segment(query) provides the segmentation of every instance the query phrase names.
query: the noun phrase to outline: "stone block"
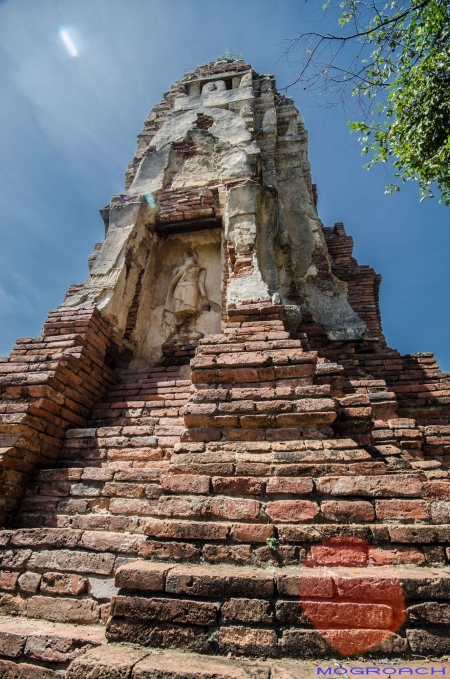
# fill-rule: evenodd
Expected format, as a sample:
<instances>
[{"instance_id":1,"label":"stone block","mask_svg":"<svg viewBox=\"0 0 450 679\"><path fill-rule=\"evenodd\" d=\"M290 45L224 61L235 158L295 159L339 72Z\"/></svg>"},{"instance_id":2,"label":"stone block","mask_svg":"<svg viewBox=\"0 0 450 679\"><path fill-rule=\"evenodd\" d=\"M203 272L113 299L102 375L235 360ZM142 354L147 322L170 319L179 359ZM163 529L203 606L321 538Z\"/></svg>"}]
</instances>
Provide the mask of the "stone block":
<instances>
[{"instance_id":1,"label":"stone block","mask_svg":"<svg viewBox=\"0 0 450 679\"><path fill-rule=\"evenodd\" d=\"M236 627L226 627L224 626L220 628L219 645L222 652L227 653L260 657L275 657L278 653L278 642L276 633L271 630L242 628Z\"/></svg>"},{"instance_id":2,"label":"stone block","mask_svg":"<svg viewBox=\"0 0 450 679\"><path fill-rule=\"evenodd\" d=\"M315 630L289 628L283 630L281 651L282 655L290 657L306 659L327 658L334 657L336 652L319 631Z\"/></svg>"},{"instance_id":3,"label":"stone block","mask_svg":"<svg viewBox=\"0 0 450 679\"><path fill-rule=\"evenodd\" d=\"M221 618L223 623L254 623L271 624L274 620L274 614L272 606L268 601L257 599L232 599L224 603L221 608Z\"/></svg>"},{"instance_id":4,"label":"stone block","mask_svg":"<svg viewBox=\"0 0 450 679\"><path fill-rule=\"evenodd\" d=\"M16 589L17 581L19 576L19 572L0 570L0 589L4 591L13 591Z\"/></svg>"},{"instance_id":5,"label":"stone block","mask_svg":"<svg viewBox=\"0 0 450 679\"><path fill-rule=\"evenodd\" d=\"M341 655L354 655L368 652L383 656L388 655L401 654L407 652L407 644L405 639L386 630L356 629L343 629L339 630L323 630L322 633L327 642L335 649L334 654L337 650Z\"/></svg>"},{"instance_id":6,"label":"stone block","mask_svg":"<svg viewBox=\"0 0 450 679\"><path fill-rule=\"evenodd\" d=\"M12 631L9 633L4 631L0 631L0 654L8 658L17 658L22 656L24 649L26 640L26 636L22 634L17 634Z\"/></svg>"},{"instance_id":7,"label":"stone block","mask_svg":"<svg viewBox=\"0 0 450 679\"><path fill-rule=\"evenodd\" d=\"M427 625L450 625L450 604L446 603L432 602L425 602L408 607L406 613L408 621L414 624Z\"/></svg>"},{"instance_id":8,"label":"stone block","mask_svg":"<svg viewBox=\"0 0 450 679\"><path fill-rule=\"evenodd\" d=\"M193 544L172 540L168 542L148 539L139 551L139 556L145 559L160 561L197 561L200 555L200 548Z\"/></svg>"},{"instance_id":9,"label":"stone block","mask_svg":"<svg viewBox=\"0 0 450 679\"><path fill-rule=\"evenodd\" d=\"M203 475L185 474L187 475L179 474L180 475L162 476L161 479L161 487L164 491L172 493L204 494L208 494L210 489L210 477Z\"/></svg>"},{"instance_id":10,"label":"stone block","mask_svg":"<svg viewBox=\"0 0 450 679\"><path fill-rule=\"evenodd\" d=\"M298 494L300 495L312 493L314 488L312 479L297 477L299 478L291 477L272 477L267 480L266 489L267 494Z\"/></svg>"},{"instance_id":11,"label":"stone block","mask_svg":"<svg viewBox=\"0 0 450 679\"><path fill-rule=\"evenodd\" d=\"M13 661L0 660L0 676L4 679L60 679L61 676L60 672L55 671L42 667L36 666L35 664L23 663L18 664Z\"/></svg>"},{"instance_id":12,"label":"stone block","mask_svg":"<svg viewBox=\"0 0 450 679\"><path fill-rule=\"evenodd\" d=\"M119 567L115 576L115 584L117 587L131 590L156 591L163 591L165 587L165 581L167 574L174 567L167 564L163 564L141 561L135 561Z\"/></svg>"},{"instance_id":13,"label":"stone block","mask_svg":"<svg viewBox=\"0 0 450 679\"><path fill-rule=\"evenodd\" d=\"M440 542L437 529L435 526L428 526L417 524L412 525L388 525L388 531L391 542L398 543L404 543L415 544L413 543L426 544Z\"/></svg>"},{"instance_id":14,"label":"stone block","mask_svg":"<svg viewBox=\"0 0 450 679\"><path fill-rule=\"evenodd\" d=\"M334 594L333 580L330 573L326 572L318 572L314 570L304 569L300 571L297 567L296 569L284 569L281 573L277 575L277 589L279 594L283 595L306 598L314 597L323 598L331 598Z\"/></svg>"},{"instance_id":15,"label":"stone block","mask_svg":"<svg viewBox=\"0 0 450 679\"><path fill-rule=\"evenodd\" d=\"M139 499L129 498L111 498L109 505L109 509L111 513L125 515L146 515L154 513L157 504L156 500Z\"/></svg>"},{"instance_id":16,"label":"stone block","mask_svg":"<svg viewBox=\"0 0 450 679\"><path fill-rule=\"evenodd\" d=\"M168 573L166 583L166 591L173 594L180 594L185 593L191 596L218 597L237 597L272 598L274 591L274 584L272 574L262 571L223 566L194 566L188 567L176 566Z\"/></svg>"},{"instance_id":17,"label":"stone block","mask_svg":"<svg viewBox=\"0 0 450 679\"><path fill-rule=\"evenodd\" d=\"M263 495L265 486L264 481L256 478L246 477L213 477L212 482L213 489L215 493L220 493L234 495Z\"/></svg>"},{"instance_id":18,"label":"stone block","mask_svg":"<svg viewBox=\"0 0 450 679\"><path fill-rule=\"evenodd\" d=\"M94 577L90 576L88 583L88 591L89 595L99 600L110 599L113 595L117 594L118 590L114 583L114 579L106 577Z\"/></svg>"},{"instance_id":19,"label":"stone block","mask_svg":"<svg viewBox=\"0 0 450 679\"><path fill-rule=\"evenodd\" d=\"M70 551L66 550L52 551L44 550L39 552L35 552L29 562L29 567L46 570L53 570L65 572L71 572L88 573L108 575L112 572L114 566L115 558L114 554L100 553L90 553L78 551Z\"/></svg>"},{"instance_id":20,"label":"stone block","mask_svg":"<svg viewBox=\"0 0 450 679\"><path fill-rule=\"evenodd\" d=\"M72 662L66 674L66 679L86 679L86 677L107 677L113 679L129 679L132 669L137 663L148 655L149 651L127 647L118 647L105 646L92 649Z\"/></svg>"},{"instance_id":21,"label":"stone block","mask_svg":"<svg viewBox=\"0 0 450 679\"><path fill-rule=\"evenodd\" d=\"M325 501L321 503L320 510L325 519L337 522L347 522L351 523L360 522L371 522L375 520L375 512L373 506L370 502L356 501Z\"/></svg>"},{"instance_id":22,"label":"stone block","mask_svg":"<svg viewBox=\"0 0 450 679\"><path fill-rule=\"evenodd\" d=\"M16 550L9 550L5 551L0 554L0 562L2 567L6 569L21 569L26 568L28 562L32 554L32 551L28 549L18 549Z\"/></svg>"},{"instance_id":23,"label":"stone block","mask_svg":"<svg viewBox=\"0 0 450 679\"><path fill-rule=\"evenodd\" d=\"M108 497L112 497L116 496L136 498L143 497L145 492L145 484L134 483L106 482L102 490L102 495Z\"/></svg>"},{"instance_id":24,"label":"stone block","mask_svg":"<svg viewBox=\"0 0 450 679\"><path fill-rule=\"evenodd\" d=\"M215 605L207 602L190 601L174 599L133 597L117 595L112 598L111 605L111 614L115 616L141 620L160 622L171 622L184 624L214 626L217 621L217 609Z\"/></svg>"},{"instance_id":25,"label":"stone block","mask_svg":"<svg viewBox=\"0 0 450 679\"><path fill-rule=\"evenodd\" d=\"M254 663L242 662L235 660L231 661L227 659L216 656L210 658L203 656L191 654L183 654L173 651L169 653L151 654L134 666L133 679L152 679L157 676L163 679L180 679L180 667L184 679L230 679L269 679L269 668L262 664L258 665Z\"/></svg>"},{"instance_id":26,"label":"stone block","mask_svg":"<svg viewBox=\"0 0 450 679\"><path fill-rule=\"evenodd\" d=\"M390 547L392 546L368 546L368 566L379 566L400 565L405 564L422 566L428 563L423 553L419 548L407 546L404 547L400 546Z\"/></svg>"},{"instance_id":27,"label":"stone block","mask_svg":"<svg viewBox=\"0 0 450 679\"><path fill-rule=\"evenodd\" d=\"M431 516L430 503L423 500L396 500L376 500L375 505L376 515L379 520L398 520L402 521L413 520L431 520Z\"/></svg>"},{"instance_id":28,"label":"stone block","mask_svg":"<svg viewBox=\"0 0 450 679\"><path fill-rule=\"evenodd\" d=\"M212 644L203 627L197 626L179 625L172 623L158 623L126 619L110 618L107 624L106 634L108 641L113 642L139 644L143 646L157 647L161 649L168 648L181 649L203 653L212 652Z\"/></svg>"},{"instance_id":29,"label":"stone block","mask_svg":"<svg viewBox=\"0 0 450 679\"><path fill-rule=\"evenodd\" d=\"M420 629L407 629L406 634L411 650L415 654L435 657L450 653L450 636L446 627L430 626L431 627Z\"/></svg>"},{"instance_id":30,"label":"stone block","mask_svg":"<svg viewBox=\"0 0 450 679\"><path fill-rule=\"evenodd\" d=\"M336 539L336 541L332 541L328 544L316 545L312 546L307 555L306 564L311 567L316 566L335 566L362 567L367 565L368 556L367 553L367 546L356 541L341 539L343 540Z\"/></svg>"},{"instance_id":31,"label":"stone block","mask_svg":"<svg viewBox=\"0 0 450 679\"><path fill-rule=\"evenodd\" d=\"M200 522L180 521L173 522L154 519L143 519L141 523L142 529L145 535L161 538L189 539L220 540L226 540L230 530L230 524L226 523L218 523L204 521Z\"/></svg>"},{"instance_id":32,"label":"stone block","mask_svg":"<svg viewBox=\"0 0 450 679\"><path fill-rule=\"evenodd\" d=\"M27 594L34 594L38 590L41 580L41 575L30 571L21 574L18 580L18 583L20 591Z\"/></svg>"},{"instance_id":33,"label":"stone block","mask_svg":"<svg viewBox=\"0 0 450 679\"><path fill-rule=\"evenodd\" d=\"M40 591L47 594L64 594L77 596L83 593L87 590L87 579L77 574L67 574L55 572L47 572L42 575Z\"/></svg>"},{"instance_id":34,"label":"stone block","mask_svg":"<svg viewBox=\"0 0 450 679\"><path fill-rule=\"evenodd\" d=\"M164 516L186 518L193 518L200 517L208 519L222 519L237 520L244 519L253 521L258 519L260 510L260 503L255 500L246 499L216 498L176 497L162 497L159 502L157 512L160 516Z\"/></svg>"},{"instance_id":35,"label":"stone block","mask_svg":"<svg viewBox=\"0 0 450 679\"><path fill-rule=\"evenodd\" d=\"M265 511L271 520L276 523L280 522L287 523L295 521L312 521L317 515L319 511L317 503L305 500L279 500L270 502L265 505Z\"/></svg>"},{"instance_id":36,"label":"stone block","mask_svg":"<svg viewBox=\"0 0 450 679\"><path fill-rule=\"evenodd\" d=\"M116 552L126 554L137 554L140 548L145 542L145 537L141 535L131 534L127 534L109 531L84 531L81 539L80 546L82 546L87 550L91 550L95 552Z\"/></svg>"},{"instance_id":37,"label":"stone block","mask_svg":"<svg viewBox=\"0 0 450 679\"><path fill-rule=\"evenodd\" d=\"M317 488L318 492L328 495L356 495L374 497L420 497L422 490L422 482L417 476L396 474L391 476L386 475L365 477L366 476L347 477L343 476L317 479Z\"/></svg>"},{"instance_id":38,"label":"stone block","mask_svg":"<svg viewBox=\"0 0 450 679\"><path fill-rule=\"evenodd\" d=\"M311 623L300 602L294 601L286 601L280 600L276 602L276 620L280 623L284 625L292 624L304 626L309 626Z\"/></svg>"},{"instance_id":39,"label":"stone block","mask_svg":"<svg viewBox=\"0 0 450 679\"><path fill-rule=\"evenodd\" d=\"M386 604L346 602L313 601L306 599L302 596L301 604L304 612L315 627L321 630L336 628L345 628L350 629L354 628L373 629L391 629L394 622L394 615L391 607Z\"/></svg>"},{"instance_id":40,"label":"stone block","mask_svg":"<svg viewBox=\"0 0 450 679\"><path fill-rule=\"evenodd\" d=\"M82 624L92 624L98 622L99 618L99 612L98 605L94 601L87 599L82 600L65 598L56 598L40 596L33 596L28 600L27 613L29 617L40 618L57 622L72 622Z\"/></svg>"},{"instance_id":41,"label":"stone block","mask_svg":"<svg viewBox=\"0 0 450 679\"><path fill-rule=\"evenodd\" d=\"M261 543L266 543L267 538L275 537L275 529L273 525L269 524L247 524L243 523L241 524L232 524L230 537L234 542Z\"/></svg>"},{"instance_id":42,"label":"stone block","mask_svg":"<svg viewBox=\"0 0 450 679\"><path fill-rule=\"evenodd\" d=\"M250 545L234 545L220 544L218 545L204 545L202 552L203 558L205 562L215 564L233 563L237 565L250 565L252 562L252 549Z\"/></svg>"}]
</instances>

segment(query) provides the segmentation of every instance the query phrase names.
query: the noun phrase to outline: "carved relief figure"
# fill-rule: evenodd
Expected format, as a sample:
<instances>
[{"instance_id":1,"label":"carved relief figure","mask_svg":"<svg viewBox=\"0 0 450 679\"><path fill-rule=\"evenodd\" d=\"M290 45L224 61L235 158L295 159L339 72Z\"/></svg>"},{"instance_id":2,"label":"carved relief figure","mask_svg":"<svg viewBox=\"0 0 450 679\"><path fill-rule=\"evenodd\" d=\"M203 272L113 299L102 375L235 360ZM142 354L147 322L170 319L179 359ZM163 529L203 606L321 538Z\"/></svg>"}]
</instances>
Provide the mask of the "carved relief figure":
<instances>
[{"instance_id":1,"label":"carved relief figure","mask_svg":"<svg viewBox=\"0 0 450 679\"><path fill-rule=\"evenodd\" d=\"M176 332L178 332L183 325L189 326L192 321L196 319L201 311L202 307L206 302L205 279L207 271L198 264L196 253L188 250L184 256L184 263L173 271L173 278L169 286L166 300L165 309L166 314L173 314ZM165 317L169 322L173 319Z\"/></svg>"}]
</instances>

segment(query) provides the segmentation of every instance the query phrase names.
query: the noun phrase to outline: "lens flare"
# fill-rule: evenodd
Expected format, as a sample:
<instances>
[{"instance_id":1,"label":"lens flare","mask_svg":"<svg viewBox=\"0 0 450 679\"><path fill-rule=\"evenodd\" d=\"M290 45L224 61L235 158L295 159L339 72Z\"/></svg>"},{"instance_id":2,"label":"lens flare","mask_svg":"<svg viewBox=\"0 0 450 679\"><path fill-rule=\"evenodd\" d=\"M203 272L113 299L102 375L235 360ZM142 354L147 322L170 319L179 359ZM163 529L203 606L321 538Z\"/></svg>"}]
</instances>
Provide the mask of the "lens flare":
<instances>
[{"instance_id":1,"label":"lens flare","mask_svg":"<svg viewBox=\"0 0 450 679\"><path fill-rule=\"evenodd\" d=\"M73 57L78 57L79 55L78 51L72 38L67 28L61 26L58 30L59 35L70 56Z\"/></svg>"}]
</instances>

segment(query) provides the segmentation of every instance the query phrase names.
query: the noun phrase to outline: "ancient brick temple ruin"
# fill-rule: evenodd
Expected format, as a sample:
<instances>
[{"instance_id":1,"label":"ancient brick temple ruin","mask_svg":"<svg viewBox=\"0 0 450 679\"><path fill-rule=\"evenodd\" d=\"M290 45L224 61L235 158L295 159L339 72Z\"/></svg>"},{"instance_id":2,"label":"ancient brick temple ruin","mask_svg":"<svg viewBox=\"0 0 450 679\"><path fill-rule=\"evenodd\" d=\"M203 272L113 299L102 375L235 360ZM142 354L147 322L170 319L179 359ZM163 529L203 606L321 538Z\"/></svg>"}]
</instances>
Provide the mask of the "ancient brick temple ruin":
<instances>
[{"instance_id":1,"label":"ancient brick temple ruin","mask_svg":"<svg viewBox=\"0 0 450 679\"><path fill-rule=\"evenodd\" d=\"M85 284L71 286L62 305L49 313L40 337L18 339L12 353L0 361L1 530L0 677L46 679L184 677L297 677L295 660L349 657L438 657L450 652L450 425L450 376L441 372L431 352L402 356L384 340L378 300L381 276L352 257L353 241L340 223L324 228L316 211L317 193L311 181L305 125L291 98L278 94L273 76L259 74L241 60L203 65L174 84L148 116L127 172L124 191L101 210L106 234L89 259L90 273Z\"/></svg>"}]
</instances>

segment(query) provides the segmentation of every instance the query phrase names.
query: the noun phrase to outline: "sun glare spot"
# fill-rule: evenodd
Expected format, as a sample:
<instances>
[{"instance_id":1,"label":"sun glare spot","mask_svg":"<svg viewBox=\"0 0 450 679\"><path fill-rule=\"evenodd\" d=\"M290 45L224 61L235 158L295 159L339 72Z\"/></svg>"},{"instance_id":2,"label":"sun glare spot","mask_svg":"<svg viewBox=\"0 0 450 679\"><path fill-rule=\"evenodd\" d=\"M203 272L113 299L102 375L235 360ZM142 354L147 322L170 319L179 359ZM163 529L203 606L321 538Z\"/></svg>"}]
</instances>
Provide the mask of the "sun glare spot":
<instances>
[{"instance_id":1,"label":"sun glare spot","mask_svg":"<svg viewBox=\"0 0 450 679\"><path fill-rule=\"evenodd\" d=\"M72 38L67 28L61 26L58 30L59 35L70 56L73 57L78 57L79 55L78 51Z\"/></svg>"}]
</instances>

